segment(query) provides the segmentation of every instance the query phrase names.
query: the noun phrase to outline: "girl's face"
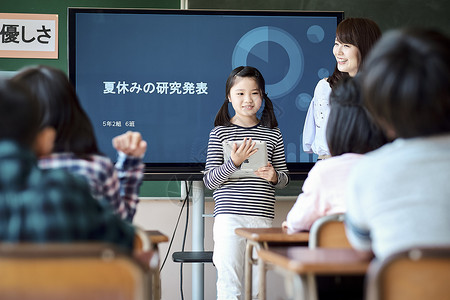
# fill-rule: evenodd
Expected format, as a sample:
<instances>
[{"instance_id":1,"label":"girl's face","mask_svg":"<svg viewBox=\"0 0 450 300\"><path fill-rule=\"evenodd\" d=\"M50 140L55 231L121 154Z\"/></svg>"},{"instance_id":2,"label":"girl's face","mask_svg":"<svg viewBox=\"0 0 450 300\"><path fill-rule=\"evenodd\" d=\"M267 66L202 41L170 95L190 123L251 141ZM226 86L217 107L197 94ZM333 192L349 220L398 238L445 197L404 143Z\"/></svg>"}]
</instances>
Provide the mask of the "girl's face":
<instances>
[{"instance_id":1,"label":"girl's face","mask_svg":"<svg viewBox=\"0 0 450 300\"><path fill-rule=\"evenodd\" d=\"M260 90L257 84L256 80L250 77L237 77L234 84L230 90L230 92L227 99L231 102L236 114L235 116L241 119L247 119L256 120L256 114L260 108L262 104L262 95Z\"/></svg>"},{"instance_id":2,"label":"girl's face","mask_svg":"<svg viewBox=\"0 0 450 300\"><path fill-rule=\"evenodd\" d=\"M333 49L333 53L336 59L337 63L337 67L339 71L348 73L350 77L354 77L358 71L359 65L359 49L355 46L351 44L341 43L336 39Z\"/></svg>"}]
</instances>

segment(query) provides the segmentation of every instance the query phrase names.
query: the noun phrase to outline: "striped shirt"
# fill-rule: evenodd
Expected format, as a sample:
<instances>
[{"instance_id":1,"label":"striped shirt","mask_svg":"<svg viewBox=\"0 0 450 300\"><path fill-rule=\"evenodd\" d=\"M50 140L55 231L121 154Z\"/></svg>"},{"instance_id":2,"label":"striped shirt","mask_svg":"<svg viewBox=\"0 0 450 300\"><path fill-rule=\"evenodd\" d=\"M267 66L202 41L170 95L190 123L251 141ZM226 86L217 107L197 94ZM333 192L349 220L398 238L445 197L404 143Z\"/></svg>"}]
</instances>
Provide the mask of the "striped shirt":
<instances>
[{"instance_id":1,"label":"striped shirt","mask_svg":"<svg viewBox=\"0 0 450 300\"><path fill-rule=\"evenodd\" d=\"M288 171L286 166L283 139L281 132L278 128L270 129L259 124L253 127L247 128L234 125L230 126L217 126L210 133L204 179L204 183L208 189L214 190L213 195L215 203L214 216L221 214L234 214L270 218L274 218L275 188L283 188L288 184L289 180ZM231 160L224 162L222 141L241 141L245 138L252 138L252 140L267 141L267 146L268 160L273 166L277 173L278 181L275 185L264 179L256 177L240 178L228 178L237 168Z\"/></svg>"}]
</instances>

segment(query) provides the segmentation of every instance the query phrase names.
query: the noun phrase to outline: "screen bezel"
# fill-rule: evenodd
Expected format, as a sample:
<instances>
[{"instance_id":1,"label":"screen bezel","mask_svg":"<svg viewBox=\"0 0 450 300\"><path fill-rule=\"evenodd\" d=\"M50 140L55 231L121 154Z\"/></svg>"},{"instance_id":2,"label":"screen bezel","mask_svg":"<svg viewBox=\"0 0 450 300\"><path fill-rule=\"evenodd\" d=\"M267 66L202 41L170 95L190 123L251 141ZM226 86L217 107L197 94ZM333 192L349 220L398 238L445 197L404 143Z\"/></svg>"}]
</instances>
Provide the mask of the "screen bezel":
<instances>
[{"instance_id":1,"label":"screen bezel","mask_svg":"<svg viewBox=\"0 0 450 300\"><path fill-rule=\"evenodd\" d=\"M163 14L196 15L226 15L249 16L301 16L324 17L335 17L338 24L344 19L344 11L305 11L291 10L287 11L281 10L270 11L264 10L201 10L197 9L193 10L179 9L147 9L103 8L91 8L69 7L68 10L68 73L71 83L76 87L76 23L76 14L83 13L101 14L105 13L110 14ZM205 167L205 163L145 163L144 180L201 180L203 176L203 171ZM287 165L291 179L305 179L310 169L313 167L314 163L306 162L296 162L294 163L287 163Z\"/></svg>"}]
</instances>

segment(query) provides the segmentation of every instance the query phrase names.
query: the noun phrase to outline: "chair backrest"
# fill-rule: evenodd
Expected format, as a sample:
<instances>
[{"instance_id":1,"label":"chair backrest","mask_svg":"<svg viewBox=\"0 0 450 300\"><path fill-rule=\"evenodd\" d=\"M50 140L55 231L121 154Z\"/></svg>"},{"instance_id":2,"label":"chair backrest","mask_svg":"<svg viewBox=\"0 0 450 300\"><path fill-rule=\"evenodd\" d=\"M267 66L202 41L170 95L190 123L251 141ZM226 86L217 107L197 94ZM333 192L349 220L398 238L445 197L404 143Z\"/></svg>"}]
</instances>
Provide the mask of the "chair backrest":
<instances>
[{"instance_id":1,"label":"chair backrest","mask_svg":"<svg viewBox=\"0 0 450 300\"><path fill-rule=\"evenodd\" d=\"M134 249L137 250L144 251L148 251L152 250L152 244L150 239L146 232L140 227L135 225L134 225L135 232Z\"/></svg>"},{"instance_id":2,"label":"chair backrest","mask_svg":"<svg viewBox=\"0 0 450 300\"><path fill-rule=\"evenodd\" d=\"M309 248L316 248L320 247L331 248L351 248L351 245L348 240L345 231L344 218L344 214L334 214L326 216L320 218L314 222L311 228L309 238Z\"/></svg>"},{"instance_id":3,"label":"chair backrest","mask_svg":"<svg viewBox=\"0 0 450 300\"><path fill-rule=\"evenodd\" d=\"M36 300L45 299L49 300L64 299L86 299L137 300L150 299L151 291L150 279L144 268L129 255L108 244L96 243L69 243L65 244L0 244L0 269L2 273L0 277L0 299L18 299L25 300L32 299Z\"/></svg>"},{"instance_id":4,"label":"chair backrest","mask_svg":"<svg viewBox=\"0 0 450 300\"><path fill-rule=\"evenodd\" d=\"M366 295L366 299L375 300L398 300L449 299L450 295L450 247L443 248L418 248L400 252L393 255L380 262L374 260L369 269Z\"/></svg>"}]
</instances>

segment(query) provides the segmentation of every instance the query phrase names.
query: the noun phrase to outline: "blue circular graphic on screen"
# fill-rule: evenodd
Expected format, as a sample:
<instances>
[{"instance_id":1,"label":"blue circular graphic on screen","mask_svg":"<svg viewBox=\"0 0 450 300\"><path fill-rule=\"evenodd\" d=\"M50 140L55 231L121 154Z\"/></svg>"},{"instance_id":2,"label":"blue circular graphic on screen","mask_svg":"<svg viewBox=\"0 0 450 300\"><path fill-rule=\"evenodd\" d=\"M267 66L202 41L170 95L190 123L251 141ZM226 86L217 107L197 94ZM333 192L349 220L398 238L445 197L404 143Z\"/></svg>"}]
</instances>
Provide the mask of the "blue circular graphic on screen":
<instances>
[{"instance_id":1,"label":"blue circular graphic on screen","mask_svg":"<svg viewBox=\"0 0 450 300\"><path fill-rule=\"evenodd\" d=\"M324 68L322 68L318 70L318 75L319 79L321 79L325 78L329 76L329 72L328 69Z\"/></svg>"},{"instance_id":2,"label":"blue circular graphic on screen","mask_svg":"<svg viewBox=\"0 0 450 300\"><path fill-rule=\"evenodd\" d=\"M275 70L277 65L277 61L271 62L269 58L270 50L270 42L275 43L283 47L287 54L289 59L289 67L284 77L279 81L275 83L266 83L266 90L269 94L269 98L279 98L291 92L297 85L303 75L304 63L303 53L301 48L295 38L285 31L279 28L271 26L262 26L254 29L248 32L239 40L234 49L232 57L232 65L233 69L239 66L247 65L247 58L250 53L268 64L272 63ZM262 42L264 47L260 46ZM254 46L259 45L259 47Z\"/></svg>"},{"instance_id":3,"label":"blue circular graphic on screen","mask_svg":"<svg viewBox=\"0 0 450 300\"><path fill-rule=\"evenodd\" d=\"M317 43L321 42L324 38L325 34L323 29L322 27L317 25L312 25L314 26L309 27L307 31L307 36L309 40L313 43Z\"/></svg>"},{"instance_id":4,"label":"blue circular graphic on screen","mask_svg":"<svg viewBox=\"0 0 450 300\"><path fill-rule=\"evenodd\" d=\"M306 93L300 93L296 98L295 103L298 110L303 111L307 111L309 107L310 103L312 99L311 95L310 95Z\"/></svg>"},{"instance_id":5,"label":"blue circular graphic on screen","mask_svg":"<svg viewBox=\"0 0 450 300\"><path fill-rule=\"evenodd\" d=\"M296 152L297 146L295 143L288 143L287 147L286 148L286 161L289 162L296 162L297 160L296 156L297 150Z\"/></svg>"}]
</instances>

